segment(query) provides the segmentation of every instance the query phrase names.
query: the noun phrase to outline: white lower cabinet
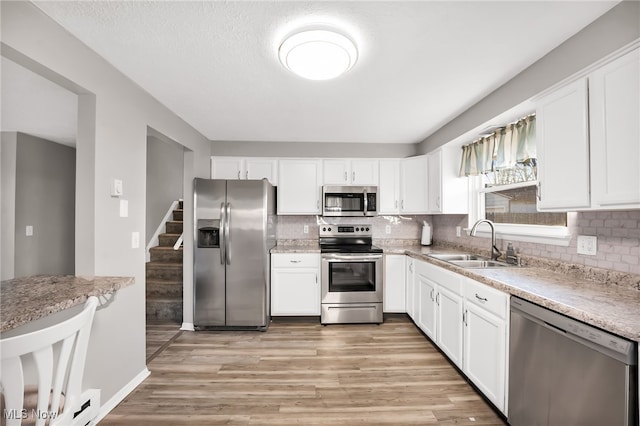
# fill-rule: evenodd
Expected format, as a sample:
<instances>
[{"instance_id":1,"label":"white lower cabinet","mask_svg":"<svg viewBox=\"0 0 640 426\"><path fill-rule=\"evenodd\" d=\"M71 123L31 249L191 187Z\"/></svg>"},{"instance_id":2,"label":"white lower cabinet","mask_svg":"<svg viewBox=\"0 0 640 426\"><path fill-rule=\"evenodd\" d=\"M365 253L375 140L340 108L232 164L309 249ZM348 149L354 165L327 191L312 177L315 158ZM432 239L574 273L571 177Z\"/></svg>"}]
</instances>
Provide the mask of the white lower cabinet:
<instances>
[{"instance_id":1,"label":"white lower cabinet","mask_svg":"<svg viewBox=\"0 0 640 426\"><path fill-rule=\"evenodd\" d=\"M416 281L419 286L419 306L418 325L443 351L459 368L462 364L462 309L463 301L461 287L461 276L423 261L416 261Z\"/></svg>"},{"instance_id":2,"label":"white lower cabinet","mask_svg":"<svg viewBox=\"0 0 640 426\"><path fill-rule=\"evenodd\" d=\"M384 272L383 307L383 312L388 313L402 313L406 312L406 296L405 265L405 255L385 255Z\"/></svg>"},{"instance_id":3,"label":"white lower cabinet","mask_svg":"<svg viewBox=\"0 0 640 426\"><path fill-rule=\"evenodd\" d=\"M465 289L464 312L464 336L463 371L496 407L506 414L507 350L509 295L467 278L464 284Z\"/></svg>"},{"instance_id":4,"label":"white lower cabinet","mask_svg":"<svg viewBox=\"0 0 640 426\"><path fill-rule=\"evenodd\" d=\"M415 321L417 321L416 311L417 312L416 306L417 304L415 276L415 260L407 255L406 258L406 262L405 266L406 268L405 277L406 289L405 296L406 294L405 305L407 314Z\"/></svg>"},{"instance_id":5,"label":"white lower cabinet","mask_svg":"<svg viewBox=\"0 0 640 426\"><path fill-rule=\"evenodd\" d=\"M320 315L321 304L320 267L320 254L299 253L301 254L271 254L271 316L313 316Z\"/></svg>"},{"instance_id":6,"label":"white lower cabinet","mask_svg":"<svg viewBox=\"0 0 640 426\"><path fill-rule=\"evenodd\" d=\"M407 311L417 325L477 387L499 410L506 414L507 398L506 390L508 350L508 327L509 295L456 273L423 261L408 258L407 265L414 264L415 279L407 271L407 280L413 279L413 284L407 281Z\"/></svg>"}]
</instances>

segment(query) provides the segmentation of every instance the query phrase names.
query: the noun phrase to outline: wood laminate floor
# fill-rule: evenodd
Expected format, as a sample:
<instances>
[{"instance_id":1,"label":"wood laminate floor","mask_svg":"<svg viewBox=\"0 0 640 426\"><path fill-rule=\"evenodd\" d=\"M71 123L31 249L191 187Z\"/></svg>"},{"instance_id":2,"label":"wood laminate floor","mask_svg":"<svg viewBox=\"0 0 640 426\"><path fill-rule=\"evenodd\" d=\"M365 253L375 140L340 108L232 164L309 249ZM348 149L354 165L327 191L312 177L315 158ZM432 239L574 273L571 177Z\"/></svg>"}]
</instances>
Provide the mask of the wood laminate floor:
<instances>
[{"instance_id":1,"label":"wood laminate floor","mask_svg":"<svg viewBox=\"0 0 640 426\"><path fill-rule=\"evenodd\" d=\"M152 374L99 424L104 425L189 425L248 424L277 425L296 424L355 425L390 424L505 425L503 421L405 316L389 318L381 325L330 325L325 327L316 322L274 321L267 332L246 331L178 332L170 343L147 364Z\"/></svg>"}]
</instances>

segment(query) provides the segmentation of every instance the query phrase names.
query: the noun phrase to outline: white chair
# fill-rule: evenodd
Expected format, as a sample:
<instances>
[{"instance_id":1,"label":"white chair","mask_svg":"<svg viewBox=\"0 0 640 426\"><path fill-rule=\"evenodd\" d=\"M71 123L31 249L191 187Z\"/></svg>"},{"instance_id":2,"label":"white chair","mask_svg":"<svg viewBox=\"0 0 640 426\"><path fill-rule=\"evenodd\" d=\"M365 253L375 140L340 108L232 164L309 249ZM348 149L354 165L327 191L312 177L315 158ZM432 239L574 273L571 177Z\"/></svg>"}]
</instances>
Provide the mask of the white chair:
<instances>
[{"instance_id":1,"label":"white chair","mask_svg":"<svg viewBox=\"0 0 640 426\"><path fill-rule=\"evenodd\" d=\"M47 424L51 425L66 426L73 424L74 412L80 410L79 404L82 391L82 379L93 317L99 300L93 296L88 298L82 311L69 319L39 330L0 340L1 361L0 372L0 382L4 398L3 416L7 426L20 426L24 417L34 416L36 426ZM29 384L25 384L25 372L22 364L28 361L29 356L34 360L37 379L37 406L27 407L25 395L29 393ZM33 418L29 418L29 423L33 422Z\"/></svg>"}]
</instances>

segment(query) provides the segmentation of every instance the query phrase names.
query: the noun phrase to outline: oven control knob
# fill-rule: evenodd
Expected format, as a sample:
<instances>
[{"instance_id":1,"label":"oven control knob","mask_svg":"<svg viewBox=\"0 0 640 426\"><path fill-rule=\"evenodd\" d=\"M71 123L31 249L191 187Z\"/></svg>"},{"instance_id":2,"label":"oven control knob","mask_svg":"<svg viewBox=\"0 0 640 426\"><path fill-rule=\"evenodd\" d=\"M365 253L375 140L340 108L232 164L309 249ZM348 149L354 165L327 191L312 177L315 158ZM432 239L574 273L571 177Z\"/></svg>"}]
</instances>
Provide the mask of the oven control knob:
<instances>
[{"instance_id":1,"label":"oven control knob","mask_svg":"<svg viewBox=\"0 0 640 426\"><path fill-rule=\"evenodd\" d=\"M367 226L366 231L369 231L369 227L368 228Z\"/></svg>"},{"instance_id":2,"label":"oven control knob","mask_svg":"<svg viewBox=\"0 0 640 426\"><path fill-rule=\"evenodd\" d=\"M331 231L331 228L329 226L328 231Z\"/></svg>"},{"instance_id":3,"label":"oven control knob","mask_svg":"<svg viewBox=\"0 0 640 426\"><path fill-rule=\"evenodd\" d=\"M356 228L355 230L356 232L360 231L360 228Z\"/></svg>"},{"instance_id":4,"label":"oven control knob","mask_svg":"<svg viewBox=\"0 0 640 426\"><path fill-rule=\"evenodd\" d=\"M326 227L323 227L322 230L325 231L326 231Z\"/></svg>"}]
</instances>

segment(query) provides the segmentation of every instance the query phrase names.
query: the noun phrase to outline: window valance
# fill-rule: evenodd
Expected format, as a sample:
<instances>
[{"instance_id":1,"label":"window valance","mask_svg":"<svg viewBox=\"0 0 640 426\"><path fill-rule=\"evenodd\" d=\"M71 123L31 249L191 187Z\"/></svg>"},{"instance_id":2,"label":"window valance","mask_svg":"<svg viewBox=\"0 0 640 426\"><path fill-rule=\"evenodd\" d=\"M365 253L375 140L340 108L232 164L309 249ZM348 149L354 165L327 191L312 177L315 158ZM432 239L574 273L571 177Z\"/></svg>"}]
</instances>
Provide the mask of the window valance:
<instances>
[{"instance_id":1,"label":"window valance","mask_svg":"<svg viewBox=\"0 0 640 426\"><path fill-rule=\"evenodd\" d=\"M459 176L471 176L515 169L518 165L535 166L536 160L535 113L497 130L491 134L462 147L462 156Z\"/></svg>"}]
</instances>

